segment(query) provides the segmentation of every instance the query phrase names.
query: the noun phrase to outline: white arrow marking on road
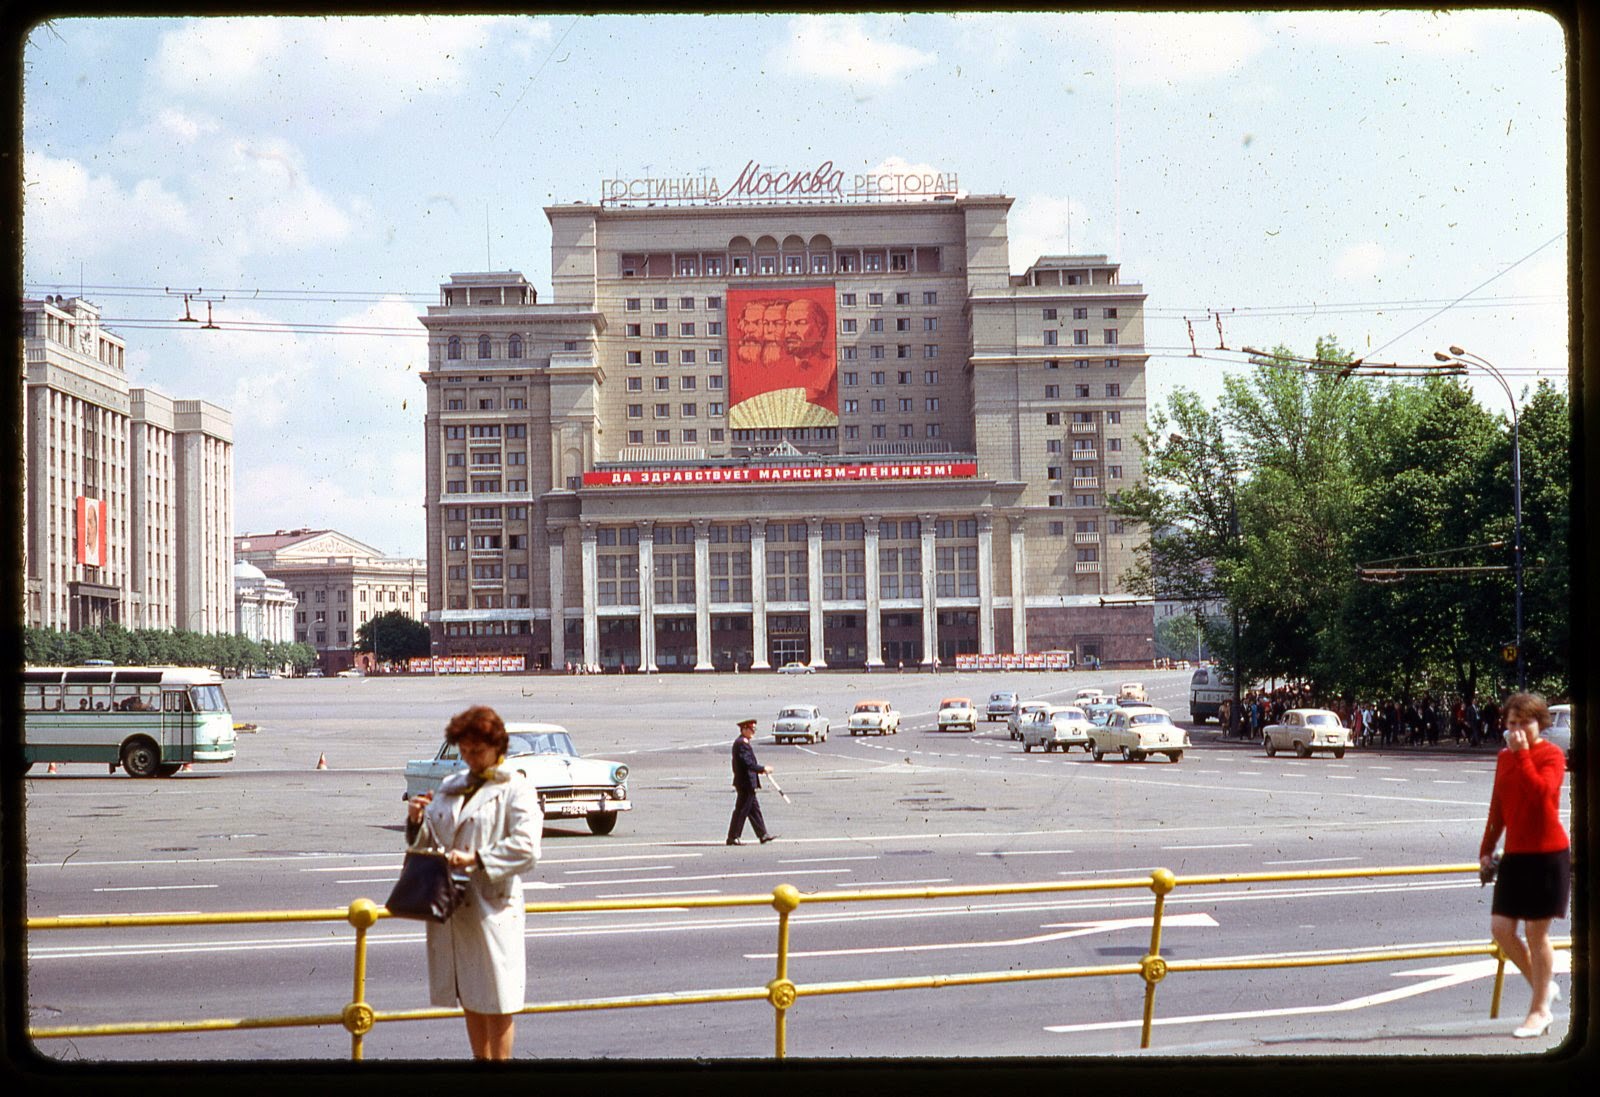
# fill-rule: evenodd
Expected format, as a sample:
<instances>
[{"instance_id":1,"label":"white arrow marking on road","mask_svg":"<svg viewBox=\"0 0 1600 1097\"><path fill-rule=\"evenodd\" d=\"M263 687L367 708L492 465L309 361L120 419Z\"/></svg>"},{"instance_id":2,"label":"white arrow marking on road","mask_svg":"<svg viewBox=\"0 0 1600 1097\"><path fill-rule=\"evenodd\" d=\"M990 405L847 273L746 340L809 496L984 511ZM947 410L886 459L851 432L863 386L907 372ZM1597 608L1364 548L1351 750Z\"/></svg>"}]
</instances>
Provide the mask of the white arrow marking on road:
<instances>
[{"instance_id":1,"label":"white arrow marking on road","mask_svg":"<svg viewBox=\"0 0 1600 1097\"><path fill-rule=\"evenodd\" d=\"M1011 939L978 942L968 941L930 944L805 951L789 951L789 957L819 957L891 954L948 950L1023 946L1119 930L1151 927L1154 918L1147 916L1078 923L1056 923L1043 928L1064 927L1064 931ZM1190 926L1218 927L1218 923L1207 913L1169 915L1163 919L1163 927ZM774 953L745 954L746 959L767 959L776 957Z\"/></svg>"},{"instance_id":2,"label":"white arrow marking on road","mask_svg":"<svg viewBox=\"0 0 1600 1097\"><path fill-rule=\"evenodd\" d=\"M1498 964L1493 958L1482 958L1442 966L1391 973L1395 977L1436 976L1425 982L1327 1005L1290 1007L1274 1009L1160 1018L1152 1019L1156 1026L1349 1012L1375 1005L1381 1005L1494 975ZM1098 1031L1142 1027L1142 1019L1134 1020L1046 1026L1045 1031L1059 1033ZM1556 953L1554 973L1570 972L1570 952L1562 950ZM1508 964L1508 972L1514 976L1517 971Z\"/></svg>"}]
</instances>

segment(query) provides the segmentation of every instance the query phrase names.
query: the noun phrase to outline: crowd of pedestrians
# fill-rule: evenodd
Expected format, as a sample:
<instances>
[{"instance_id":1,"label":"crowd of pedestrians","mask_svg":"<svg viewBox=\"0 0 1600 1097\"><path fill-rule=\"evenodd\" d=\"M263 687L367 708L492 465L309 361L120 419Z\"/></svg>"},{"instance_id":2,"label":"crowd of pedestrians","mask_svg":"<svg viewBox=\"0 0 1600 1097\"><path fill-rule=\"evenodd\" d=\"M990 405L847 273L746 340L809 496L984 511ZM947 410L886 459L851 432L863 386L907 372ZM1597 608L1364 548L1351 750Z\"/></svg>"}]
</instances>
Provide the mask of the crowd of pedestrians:
<instances>
[{"instance_id":1,"label":"crowd of pedestrians","mask_svg":"<svg viewBox=\"0 0 1600 1097\"><path fill-rule=\"evenodd\" d=\"M1468 747L1501 746L1502 716L1496 701L1450 696L1392 697L1374 701L1318 698L1308 686L1283 686L1269 690L1251 690L1241 696L1241 720L1234 734L1258 740L1264 728L1278 721L1284 712L1296 708L1325 708L1338 714L1343 724L1351 729L1353 743L1359 747L1434 746L1445 743ZM1221 722L1224 728L1231 728L1226 702Z\"/></svg>"}]
</instances>

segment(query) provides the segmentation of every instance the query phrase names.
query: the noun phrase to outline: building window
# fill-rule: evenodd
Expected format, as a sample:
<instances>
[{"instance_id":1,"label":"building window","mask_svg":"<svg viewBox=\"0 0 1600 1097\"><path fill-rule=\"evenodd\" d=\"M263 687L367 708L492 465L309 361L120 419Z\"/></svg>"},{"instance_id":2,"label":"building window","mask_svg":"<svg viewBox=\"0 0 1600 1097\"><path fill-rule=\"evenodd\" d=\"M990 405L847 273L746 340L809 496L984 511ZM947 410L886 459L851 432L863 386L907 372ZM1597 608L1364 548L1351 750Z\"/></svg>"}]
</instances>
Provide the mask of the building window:
<instances>
[{"instance_id":1,"label":"building window","mask_svg":"<svg viewBox=\"0 0 1600 1097\"><path fill-rule=\"evenodd\" d=\"M859 404L857 399L844 399L842 402L842 412L845 414L854 414L859 412Z\"/></svg>"},{"instance_id":2,"label":"building window","mask_svg":"<svg viewBox=\"0 0 1600 1097\"><path fill-rule=\"evenodd\" d=\"M684 322L680 324L680 336L687 337L691 337L695 336L696 331L694 322Z\"/></svg>"},{"instance_id":3,"label":"building window","mask_svg":"<svg viewBox=\"0 0 1600 1097\"><path fill-rule=\"evenodd\" d=\"M625 337L640 337L642 333L642 325L637 323L630 323L625 325Z\"/></svg>"},{"instance_id":4,"label":"building window","mask_svg":"<svg viewBox=\"0 0 1600 1097\"><path fill-rule=\"evenodd\" d=\"M1043 345L1048 346L1055 346L1058 342L1058 332L1053 329L1048 329L1043 332Z\"/></svg>"},{"instance_id":5,"label":"building window","mask_svg":"<svg viewBox=\"0 0 1600 1097\"><path fill-rule=\"evenodd\" d=\"M652 299L652 307L653 311L666 311L668 308L668 299L665 297L656 297Z\"/></svg>"},{"instance_id":6,"label":"building window","mask_svg":"<svg viewBox=\"0 0 1600 1097\"><path fill-rule=\"evenodd\" d=\"M491 356L491 342L489 336L485 335L481 335L478 340L478 359L489 359Z\"/></svg>"},{"instance_id":7,"label":"building window","mask_svg":"<svg viewBox=\"0 0 1600 1097\"><path fill-rule=\"evenodd\" d=\"M1106 384L1105 389L1106 397L1111 398L1120 397L1120 384Z\"/></svg>"},{"instance_id":8,"label":"building window","mask_svg":"<svg viewBox=\"0 0 1600 1097\"><path fill-rule=\"evenodd\" d=\"M1046 399L1055 399L1059 398L1060 392L1060 385L1049 384L1044 387L1044 395Z\"/></svg>"},{"instance_id":9,"label":"building window","mask_svg":"<svg viewBox=\"0 0 1600 1097\"><path fill-rule=\"evenodd\" d=\"M663 445L670 444L671 438L670 430L664 429L660 429L655 432L655 440L657 444Z\"/></svg>"},{"instance_id":10,"label":"building window","mask_svg":"<svg viewBox=\"0 0 1600 1097\"><path fill-rule=\"evenodd\" d=\"M664 338L668 336L669 326L667 323L655 323L653 326L653 336L659 338Z\"/></svg>"},{"instance_id":11,"label":"building window","mask_svg":"<svg viewBox=\"0 0 1600 1097\"><path fill-rule=\"evenodd\" d=\"M685 418L692 418L697 417L697 403L683 403L681 406L681 415Z\"/></svg>"},{"instance_id":12,"label":"building window","mask_svg":"<svg viewBox=\"0 0 1600 1097\"><path fill-rule=\"evenodd\" d=\"M843 293L840 297L840 305L846 307L855 307L857 302L857 295L854 293Z\"/></svg>"},{"instance_id":13,"label":"building window","mask_svg":"<svg viewBox=\"0 0 1600 1097\"><path fill-rule=\"evenodd\" d=\"M1121 411L1106 411L1106 422L1109 424L1121 424Z\"/></svg>"},{"instance_id":14,"label":"building window","mask_svg":"<svg viewBox=\"0 0 1600 1097\"><path fill-rule=\"evenodd\" d=\"M941 437L941 424L936 422L931 423L927 423L925 427L925 436L930 439Z\"/></svg>"},{"instance_id":15,"label":"building window","mask_svg":"<svg viewBox=\"0 0 1600 1097\"><path fill-rule=\"evenodd\" d=\"M460 398L451 398L446 401L446 410L464 410L464 399Z\"/></svg>"},{"instance_id":16,"label":"building window","mask_svg":"<svg viewBox=\"0 0 1600 1097\"><path fill-rule=\"evenodd\" d=\"M1074 385L1075 397L1084 399L1088 398L1090 393L1089 385L1085 384Z\"/></svg>"},{"instance_id":17,"label":"building window","mask_svg":"<svg viewBox=\"0 0 1600 1097\"><path fill-rule=\"evenodd\" d=\"M462 351L461 340L459 336L450 336L447 342L447 358L453 360L459 360L462 356Z\"/></svg>"},{"instance_id":18,"label":"building window","mask_svg":"<svg viewBox=\"0 0 1600 1097\"><path fill-rule=\"evenodd\" d=\"M642 377L633 376L626 378L625 383L626 391L631 392L642 392Z\"/></svg>"},{"instance_id":19,"label":"building window","mask_svg":"<svg viewBox=\"0 0 1600 1097\"><path fill-rule=\"evenodd\" d=\"M1058 310L1053 307L1047 307L1042 309L1042 318L1045 320L1056 320L1058 317Z\"/></svg>"},{"instance_id":20,"label":"building window","mask_svg":"<svg viewBox=\"0 0 1600 1097\"><path fill-rule=\"evenodd\" d=\"M627 417L630 419L643 419L643 404L627 404Z\"/></svg>"},{"instance_id":21,"label":"building window","mask_svg":"<svg viewBox=\"0 0 1600 1097\"><path fill-rule=\"evenodd\" d=\"M869 332L874 333L880 333L884 331L884 322L882 318L869 318Z\"/></svg>"},{"instance_id":22,"label":"building window","mask_svg":"<svg viewBox=\"0 0 1600 1097\"><path fill-rule=\"evenodd\" d=\"M1108 479L1122 479L1122 466L1118 465L1109 465L1107 468L1107 475Z\"/></svg>"},{"instance_id":23,"label":"building window","mask_svg":"<svg viewBox=\"0 0 1600 1097\"><path fill-rule=\"evenodd\" d=\"M641 311L641 298L627 298L625 301L625 311L632 312L637 312Z\"/></svg>"},{"instance_id":24,"label":"building window","mask_svg":"<svg viewBox=\"0 0 1600 1097\"><path fill-rule=\"evenodd\" d=\"M1073 309L1073 318L1076 320L1086 319L1088 314L1088 308L1084 306L1080 306Z\"/></svg>"},{"instance_id":25,"label":"building window","mask_svg":"<svg viewBox=\"0 0 1600 1097\"><path fill-rule=\"evenodd\" d=\"M508 343L508 357L512 359L520 359L523 355L523 342L520 335L512 335Z\"/></svg>"},{"instance_id":26,"label":"building window","mask_svg":"<svg viewBox=\"0 0 1600 1097\"><path fill-rule=\"evenodd\" d=\"M1120 368L1120 358L1106 358L1104 364L1106 368Z\"/></svg>"},{"instance_id":27,"label":"building window","mask_svg":"<svg viewBox=\"0 0 1600 1097\"><path fill-rule=\"evenodd\" d=\"M693 311L695 307L695 298L691 296L684 296L679 298L679 307L680 311ZM689 260L684 260L680 267L687 266L691 273L693 269L693 263Z\"/></svg>"},{"instance_id":28,"label":"building window","mask_svg":"<svg viewBox=\"0 0 1600 1097\"><path fill-rule=\"evenodd\" d=\"M643 430L631 430L627 432L627 442L631 445L643 445Z\"/></svg>"},{"instance_id":29,"label":"building window","mask_svg":"<svg viewBox=\"0 0 1600 1097\"><path fill-rule=\"evenodd\" d=\"M842 334L853 334L857 332L858 321L854 318L841 318L840 322Z\"/></svg>"},{"instance_id":30,"label":"building window","mask_svg":"<svg viewBox=\"0 0 1600 1097\"><path fill-rule=\"evenodd\" d=\"M925 399L925 411L932 412L936 412L940 410L940 398L936 397L929 397Z\"/></svg>"},{"instance_id":31,"label":"building window","mask_svg":"<svg viewBox=\"0 0 1600 1097\"><path fill-rule=\"evenodd\" d=\"M1118 317L1118 309L1115 307L1107 307L1103 309L1103 318L1108 319L1113 319Z\"/></svg>"},{"instance_id":32,"label":"building window","mask_svg":"<svg viewBox=\"0 0 1600 1097\"><path fill-rule=\"evenodd\" d=\"M666 365L670 364L670 352L666 350L657 350L653 352L653 363L657 365Z\"/></svg>"},{"instance_id":33,"label":"building window","mask_svg":"<svg viewBox=\"0 0 1600 1097\"><path fill-rule=\"evenodd\" d=\"M1045 421L1046 425L1060 425L1061 420L1060 416L1060 412L1045 412Z\"/></svg>"},{"instance_id":34,"label":"building window","mask_svg":"<svg viewBox=\"0 0 1600 1097\"><path fill-rule=\"evenodd\" d=\"M1105 345L1115 345L1118 341L1118 329L1112 328L1103 329L1103 341Z\"/></svg>"}]
</instances>

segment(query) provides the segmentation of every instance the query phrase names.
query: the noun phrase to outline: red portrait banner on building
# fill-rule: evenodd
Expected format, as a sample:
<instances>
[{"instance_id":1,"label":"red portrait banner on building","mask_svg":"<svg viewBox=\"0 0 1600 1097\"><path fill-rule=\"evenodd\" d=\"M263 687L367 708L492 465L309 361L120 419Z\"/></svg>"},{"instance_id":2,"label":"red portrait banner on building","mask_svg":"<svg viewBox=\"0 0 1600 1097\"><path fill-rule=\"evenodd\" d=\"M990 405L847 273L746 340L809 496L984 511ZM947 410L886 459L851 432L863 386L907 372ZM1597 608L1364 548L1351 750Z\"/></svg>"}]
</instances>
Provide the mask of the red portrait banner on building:
<instances>
[{"instance_id":1,"label":"red portrait banner on building","mask_svg":"<svg viewBox=\"0 0 1600 1097\"><path fill-rule=\"evenodd\" d=\"M785 429L807 427L837 427L839 420L836 351L836 296L832 284L801 287L730 287L727 294L728 372L728 422L731 429Z\"/></svg>"},{"instance_id":2,"label":"red portrait banner on building","mask_svg":"<svg viewBox=\"0 0 1600 1097\"><path fill-rule=\"evenodd\" d=\"M85 566L104 567L106 562L106 501L79 496L76 504L77 562Z\"/></svg>"}]
</instances>

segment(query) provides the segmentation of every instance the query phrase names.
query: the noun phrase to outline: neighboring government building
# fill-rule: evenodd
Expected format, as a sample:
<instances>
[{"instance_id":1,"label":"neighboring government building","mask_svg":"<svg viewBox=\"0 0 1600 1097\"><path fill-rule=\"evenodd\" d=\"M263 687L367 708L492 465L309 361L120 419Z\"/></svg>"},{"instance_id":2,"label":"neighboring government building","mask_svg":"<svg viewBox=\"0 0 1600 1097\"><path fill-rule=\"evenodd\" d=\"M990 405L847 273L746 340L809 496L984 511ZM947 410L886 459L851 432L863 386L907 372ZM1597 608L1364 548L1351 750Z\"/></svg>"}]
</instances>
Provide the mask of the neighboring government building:
<instances>
[{"instance_id":1,"label":"neighboring government building","mask_svg":"<svg viewBox=\"0 0 1600 1097\"><path fill-rule=\"evenodd\" d=\"M275 613L293 615L292 635L274 637L307 643L316 649L322 670L331 674L359 663L355 650L357 630L373 616L396 610L421 621L427 608L426 574L423 560L386 556L377 549L332 529L300 529L240 534L233 542L239 573L247 577L254 570L268 581L255 589L254 595ZM269 597L269 584L279 593Z\"/></svg>"},{"instance_id":2,"label":"neighboring government building","mask_svg":"<svg viewBox=\"0 0 1600 1097\"><path fill-rule=\"evenodd\" d=\"M234 631L234 598L231 547L233 515L232 419L228 411L202 400L174 400L152 389L129 386L124 368L125 340L101 324L98 307L80 298L51 297L22 301L24 373L25 613L27 625L77 631L115 621L128 628L181 628L210 633Z\"/></svg>"},{"instance_id":3,"label":"neighboring government building","mask_svg":"<svg viewBox=\"0 0 1600 1097\"><path fill-rule=\"evenodd\" d=\"M880 202L835 191L830 201L614 201L551 206L553 294L546 302L518 271L453 274L422 321L429 335L426 420L428 620L441 654L525 653L528 667L582 663L650 669L760 669L796 660L818 666L953 665L959 655L1068 651L1114 665L1151 659L1150 605L1108 604L1137 539L1106 511L1106 497L1142 476L1137 436L1145 427L1144 291L1104 255L1047 255L1013 275L1006 231L1012 198L991 194Z\"/></svg>"}]
</instances>

